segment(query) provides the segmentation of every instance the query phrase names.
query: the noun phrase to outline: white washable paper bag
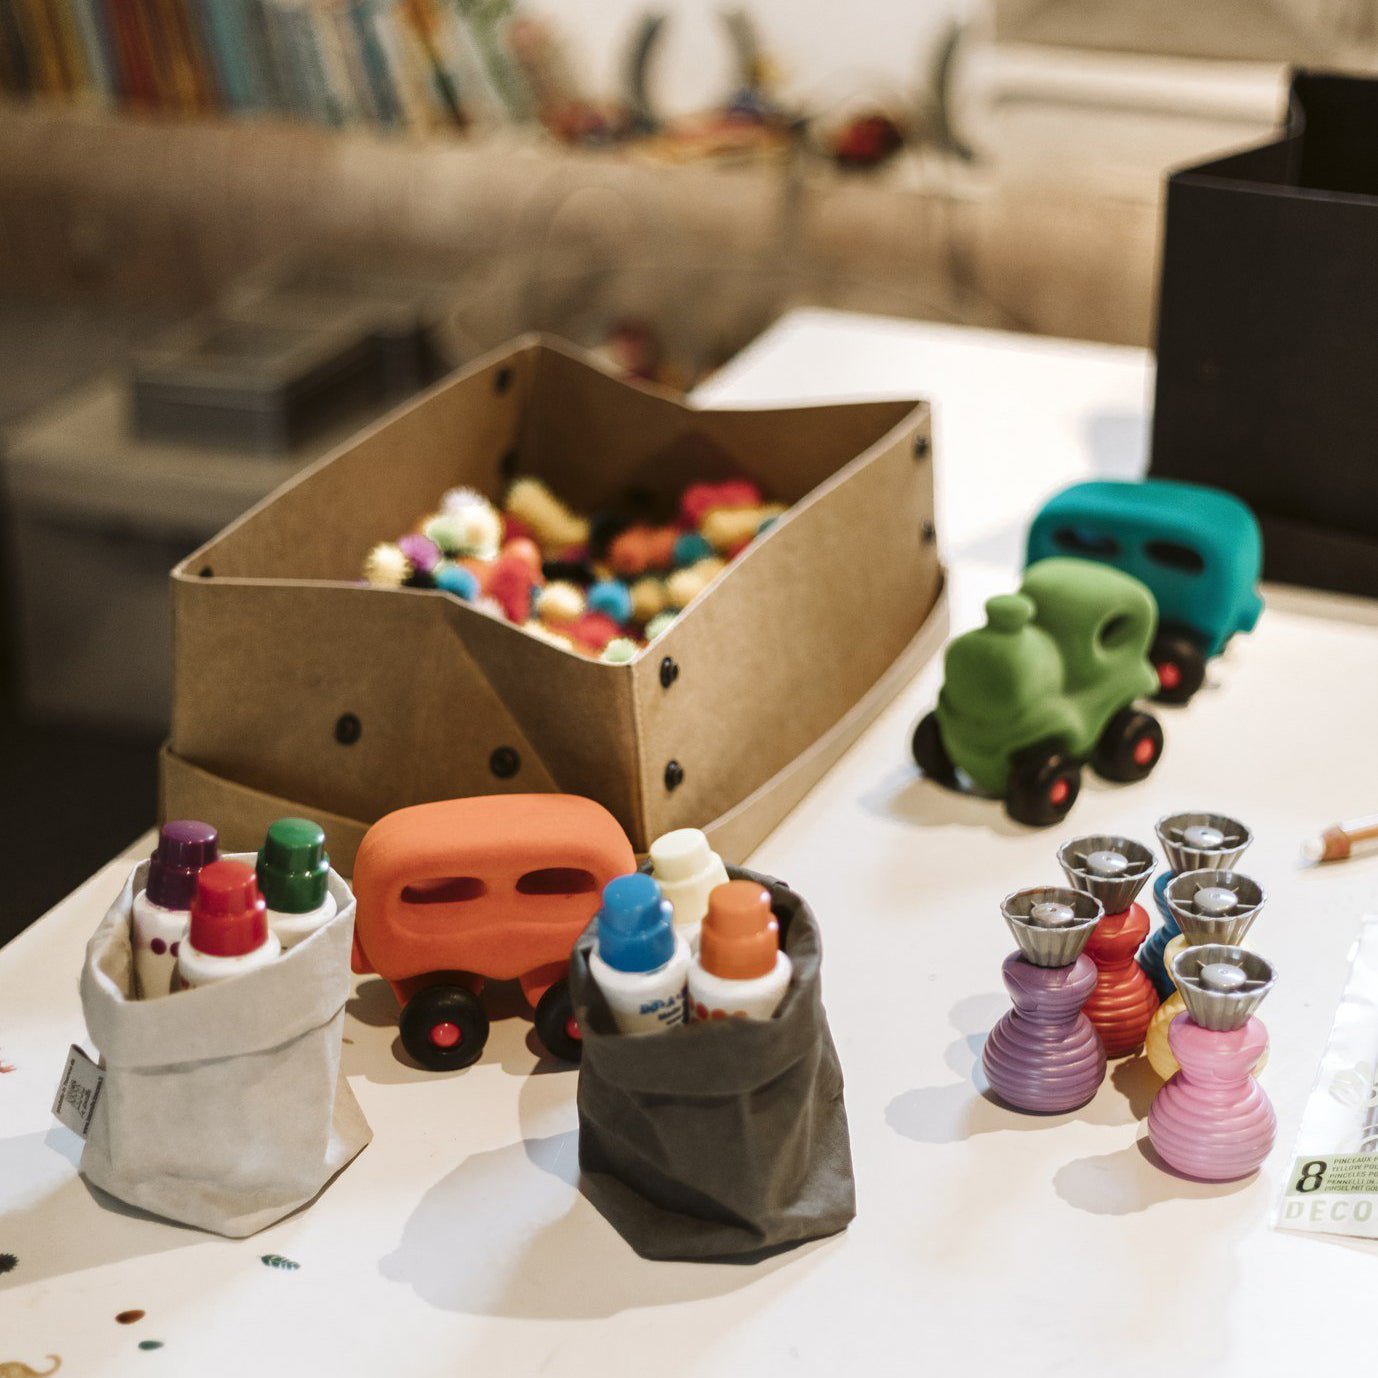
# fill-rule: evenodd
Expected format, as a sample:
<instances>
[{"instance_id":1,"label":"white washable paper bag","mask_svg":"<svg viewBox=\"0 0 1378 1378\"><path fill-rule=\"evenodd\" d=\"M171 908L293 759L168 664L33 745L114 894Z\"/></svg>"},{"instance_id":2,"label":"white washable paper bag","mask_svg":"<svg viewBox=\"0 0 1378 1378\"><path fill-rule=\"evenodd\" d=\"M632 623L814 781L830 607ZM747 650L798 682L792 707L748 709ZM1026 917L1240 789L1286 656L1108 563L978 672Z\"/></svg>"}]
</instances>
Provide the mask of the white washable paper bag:
<instances>
[{"instance_id":1,"label":"white washable paper bag","mask_svg":"<svg viewBox=\"0 0 1378 1378\"><path fill-rule=\"evenodd\" d=\"M350 888L333 870L328 881L339 911L329 923L271 964L224 981L153 1000L134 1000L130 920L134 896L146 883L147 862L138 866L88 945L81 980L81 997L89 1036L100 1054L105 1076L91 1115L79 1170L91 1183L130 1205L220 1234L238 1237L255 1233L308 1202L370 1141L370 1131L340 1066L355 905Z\"/></svg>"}]
</instances>

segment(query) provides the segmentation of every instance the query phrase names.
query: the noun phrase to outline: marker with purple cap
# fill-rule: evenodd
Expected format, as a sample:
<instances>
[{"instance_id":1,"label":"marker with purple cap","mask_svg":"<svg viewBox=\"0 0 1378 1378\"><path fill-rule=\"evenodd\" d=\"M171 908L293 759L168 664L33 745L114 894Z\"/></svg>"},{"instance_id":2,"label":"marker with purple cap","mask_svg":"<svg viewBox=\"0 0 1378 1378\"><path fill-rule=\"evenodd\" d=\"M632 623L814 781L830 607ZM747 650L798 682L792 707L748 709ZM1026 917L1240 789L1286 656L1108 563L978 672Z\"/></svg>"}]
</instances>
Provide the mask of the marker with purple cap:
<instances>
[{"instance_id":1,"label":"marker with purple cap","mask_svg":"<svg viewBox=\"0 0 1378 1378\"><path fill-rule=\"evenodd\" d=\"M170 995L180 944L186 934L199 871L218 858L218 833L212 825L194 820L177 820L163 824L149 867L146 888L137 893L133 903L132 940L136 996L148 999Z\"/></svg>"}]
</instances>

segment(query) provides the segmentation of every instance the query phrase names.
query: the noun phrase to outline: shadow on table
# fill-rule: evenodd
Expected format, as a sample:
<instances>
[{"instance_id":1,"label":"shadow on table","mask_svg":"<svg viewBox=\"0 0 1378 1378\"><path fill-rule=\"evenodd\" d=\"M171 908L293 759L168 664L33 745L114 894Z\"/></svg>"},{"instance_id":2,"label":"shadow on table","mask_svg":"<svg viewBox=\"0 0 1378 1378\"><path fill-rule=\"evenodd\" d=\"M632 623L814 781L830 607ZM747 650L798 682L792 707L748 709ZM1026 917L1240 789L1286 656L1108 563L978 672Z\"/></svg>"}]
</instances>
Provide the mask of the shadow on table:
<instances>
[{"instance_id":1,"label":"shadow on table","mask_svg":"<svg viewBox=\"0 0 1378 1378\"><path fill-rule=\"evenodd\" d=\"M1169 1201L1213 1199L1237 1194L1259 1188L1260 1178L1257 1172L1234 1182L1207 1182L1178 1173L1165 1162L1155 1150L1144 1127L1134 1144L1112 1153L1075 1160L1059 1170L1053 1179L1056 1192L1070 1205L1089 1214L1118 1216L1138 1213Z\"/></svg>"},{"instance_id":2,"label":"shadow on table","mask_svg":"<svg viewBox=\"0 0 1378 1378\"><path fill-rule=\"evenodd\" d=\"M5 1212L0 1222L0 1253L12 1254L17 1262L12 1270L0 1276L0 1290L206 1242L211 1238L205 1232L171 1222L120 1202L76 1175L82 1144L72 1132L56 1126L51 1129L0 1140L0 1182L54 1179L54 1155L70 1164L70 1172L53 1182L45 1194L28 1204Z\"/></svg>"},{"instance_id":3,"label":"shadow on table","mask_svg":"<svg viewBox=\"0 0 1378 1378\"><path fill-rule=\"evenodd\" d=\"M407 1084L436 1079L451 1079L464 1076L469 1069L438 1073L419 1066L406 1051L397 1032L400 1011L393 990L381 977L362 980L346 1004L347 1022L342 1063L347 1076L362 1075L375 1084ZM491 1022L490 1037L476 1066L498 1063L510 1075L524 1078L574 1070L573 1066L548 1055L535 1034L532 1013L516 982L490 982L484 987L483 1002ZM368 1034L369 1029L392 1030L391 1040ZM364 1028L350 1027L353 1020Z\"/></svg>"},{"instance_id":4,"label":"shadow on table","mask_svg":"<svg viewBox=\"0 0 1378 1378\"><path fill-rule=\"evenodd\" d=\"M1022 836L1030 830L1008 818L1001 802L947 788L923 777L908 756L907 742L896 747L903 755L902 762L860 795L860 804L871 813L886 820L898 820L918 826L958 826L980 828L1000 836Z\"/></svg>"},{"instance_id":5,"label":"shadow on table","mask_svg":"<svg viewBox=\"0 0 1378 1378\"><path fill-rule=\"evenodd\" d=\"M419 1298L437 1309L464 1314L529 1319L594 1319L673 1303L711 1298L758 1286L785 1268L804 1269L836 1241L817 1241L753 1265L650 1262L639 1257L579 1192L578 1129L557 1127L572 1120L575 1110L561 1083L554 1078L527 1082L522 1088L519 1113L526 1136L522 1141L470 1156L426 1193L406 1222L396 1249L379 1262L382 1277L410 1286Z\"/></svg>"},{"instance_id":6,"label":"shadow on table","mask_svg":"<svg viewBox=\"0 0 1378 1378\"><path fill-rule=\"evenodd\" d=\"M958 1143L985 1133L1044 1130L1072 1121L1101 1125L1132 1124L1143 1118L1160 1083L1143 1056L1111 1063L1107 1078L1111 1092L1104 1085L1089 1104L1065 1114L1039 1114L1019 1111L1005 1105L988 1088L979 1061L987 1033L1010 1007L1004 994L989 993L965 998L951 1008L949 1020L962 1036L947 1046L945 1062L962 1080L938 1086L914 1088L894 1097L884 1111L888 1126L901 1136L923 1143Z\"/></svg>"}]
</instances>

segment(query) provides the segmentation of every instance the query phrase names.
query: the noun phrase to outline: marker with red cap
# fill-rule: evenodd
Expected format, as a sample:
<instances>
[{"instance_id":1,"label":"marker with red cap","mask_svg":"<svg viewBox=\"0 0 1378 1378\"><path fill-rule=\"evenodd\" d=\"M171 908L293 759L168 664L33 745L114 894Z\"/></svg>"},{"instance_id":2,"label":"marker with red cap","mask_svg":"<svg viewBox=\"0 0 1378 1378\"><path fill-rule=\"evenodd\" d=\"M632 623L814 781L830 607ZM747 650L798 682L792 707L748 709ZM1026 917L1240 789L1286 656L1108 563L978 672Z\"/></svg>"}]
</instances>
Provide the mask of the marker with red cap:
<instances>
[{"instance_id":1,"label":"marker with red cap","mask_svg":"<svg viewBox=\"0 0 1378 1378\"><path fill-rule=\"evenodd\" d=\"M171 992L180 944L185 937L199 870L218 859L218 833L212 825L192 820L176 820L163 824L149 864L147 886L134 897L131 929L136 993L143 1000L165 996Z\"/></svg>"},{"instance_id":2,"label":"marker with red cap","mask_svg":"<svg viewBox=\"0 0 1378 1378\"><path fill-rule=\"evenodd\" d=\"M726 1018L771 1019L785 996L792 974L791 960L779 948L779 929L765 888L749 880L732 880L711 890L700 933L698 955L689 970L688 983L691 1017L696 1020Z\"/></svg>"},{"instance_id":3,"label":"marker with red cap","mask_svg":"<svg viewBox=\"0 0 1378 1378\"><path fill-rule=\"evenodd\" d=\"M268 964L280 956L281 944L268 925L265 900L260 896L253 868L242 862L224 858L204 868L197 878L196 893L192 901L188 934L181 944L177 964L179 982L182 987L197 987L242 974Z\"/></svg>"}]
</instances>

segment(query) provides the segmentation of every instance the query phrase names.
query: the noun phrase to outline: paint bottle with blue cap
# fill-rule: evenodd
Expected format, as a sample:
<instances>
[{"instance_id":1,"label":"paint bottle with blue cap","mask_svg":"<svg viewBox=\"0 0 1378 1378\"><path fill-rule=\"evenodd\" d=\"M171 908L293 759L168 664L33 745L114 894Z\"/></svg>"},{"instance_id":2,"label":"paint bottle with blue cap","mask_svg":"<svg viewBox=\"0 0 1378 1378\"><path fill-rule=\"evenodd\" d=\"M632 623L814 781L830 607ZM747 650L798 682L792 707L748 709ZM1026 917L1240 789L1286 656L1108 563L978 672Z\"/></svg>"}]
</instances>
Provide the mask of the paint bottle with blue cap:
<instances>
[{"instance_id":1,"label":"paint bottle with blue cap","mask_svg":"<svg viewBox=\"0 0 1378 1378\"><path fill-rule=\"evenodd\" d=\"M686 1022L686 986L691 957L687 940L675 930L672 906L663 897L656 881L642 872L614 878L605 888L597 915L596 944L589 954L590 972L607 1001L621 1034L657 1032Z\"/></svg>"}]
</instances>

